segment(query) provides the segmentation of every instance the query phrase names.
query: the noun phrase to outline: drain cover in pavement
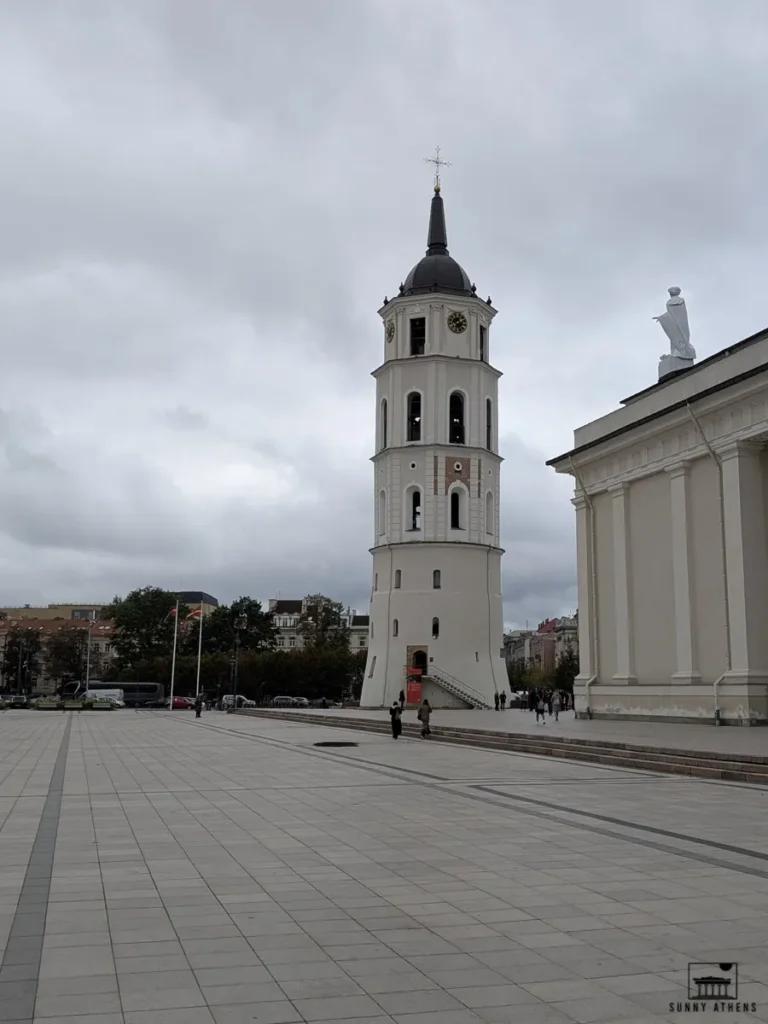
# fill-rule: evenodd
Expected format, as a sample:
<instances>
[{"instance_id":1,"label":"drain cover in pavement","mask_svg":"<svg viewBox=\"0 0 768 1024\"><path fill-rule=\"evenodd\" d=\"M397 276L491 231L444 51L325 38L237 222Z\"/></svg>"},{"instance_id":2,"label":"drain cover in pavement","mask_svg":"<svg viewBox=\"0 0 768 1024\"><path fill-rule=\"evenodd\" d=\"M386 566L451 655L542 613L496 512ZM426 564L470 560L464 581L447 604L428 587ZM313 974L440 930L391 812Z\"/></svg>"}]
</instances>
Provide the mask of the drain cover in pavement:
<instances>
[{"instance_id":1,"label":"drain cover in pavement","mask_svg":"<svg viewBox=\"0 0 768 1024\"><path fill-rule=\"evenodd\" d=\"M314 743L314 747L358 747L358 742L339 741L323 741Z\"/></svg>"}]
</instances>

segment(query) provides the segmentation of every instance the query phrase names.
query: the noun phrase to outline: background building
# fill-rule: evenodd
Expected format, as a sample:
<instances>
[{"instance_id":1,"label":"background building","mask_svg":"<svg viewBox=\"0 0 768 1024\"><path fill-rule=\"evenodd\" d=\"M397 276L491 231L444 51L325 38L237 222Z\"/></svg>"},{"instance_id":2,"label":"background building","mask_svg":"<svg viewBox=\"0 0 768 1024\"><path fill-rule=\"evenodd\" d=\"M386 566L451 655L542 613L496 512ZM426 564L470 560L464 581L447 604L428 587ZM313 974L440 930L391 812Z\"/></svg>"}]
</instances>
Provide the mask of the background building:
<instances>
[{"instance_id":1,"label":"background building","mask_svg":"<svg viewBox=\"0 0 768 1024\"><path fill-rule=\"evenodd\" d=\"M268 610L271 615L277 631L277 646L281 649L290 649L302 646L302 640L299 624L302 616L307 610L306 599L282 599L277 598L269 600ZM358 615L356 611L349 608L342 615L342 621L349 629L349 641L351 650L366 649L368 644L369 622L369 615Z\"/></svg>"},{"instance_id":2,"label":"background building","mask_svg":"<svg viewBox=\"0 0 768 1024\"><path fill-rule=\"evenodd\" d=\"M503 648L498 502L500 483L497 425L499 371L490 366L491 323L496 313L489 298L482 301L464 270L449 254L442 196L437 182L431 204L427 253L408 274L395 299L386 299L379 313L384 323L383 362L376 371L376 452L374 456L374 534L370 645L360 705L374 708L393 702L415 672L420 674L423 689L412 688L413 699L423 696L436 706L492 705L495 692L508 688Z\"/></svg>"},{"instance_id":3,"label":"background building","mask_svg":"<svg viewBox=\"0 0 768 1024\"><path fill-rule=\"evenodd\" d=\"M576 616L544 620L533 630L513 630L504 636L505 659L508 667L515 665L522 666L527 670L539 670L545 673L553 672L558 661L567 651L569 647L578 655L578 621Z\"/></svg>"},{"instance_id":4,"label":"background building","mask_svg":"<svg viewBox=\"0 0 768 1024\"><path fill-rule=\"evenodd\" d=\"M657 384L624 400L621 408L575 431L574 449L550 461L557 472L573 475L576 489L580 673L575 682L576 713L615 717L717 720L745 724L768 721L768 331L763 331L698 363L663 377Z\"/></svg>"},{"instance_id":5,"label":"background building","mask_svg":"<svg viewBox=\"0 0 768 1024\"><path fill-rule=\"evenodd\" d=\"M0 618L0 690L14 692L19 689L19 680L25 676L14 671L8 679L3 671L6 645L10 631L18 628L37 632L40 636L39 654L36 658L38 669L31 681L28 691L44 694L55 693L60 680L52 673L47 653L47 645L50 639L63 628L70 629L74 628L82 630L86 637L90 630L90 678L97 679L109 668L117 655L111 643L114 629L111 622L99 620L89 622L81 619L13 617ZM84 680L86 666L84 657L82 667L82 677ZM17 661L24 662L23 657Z\"/></svg>"}]
</instances>

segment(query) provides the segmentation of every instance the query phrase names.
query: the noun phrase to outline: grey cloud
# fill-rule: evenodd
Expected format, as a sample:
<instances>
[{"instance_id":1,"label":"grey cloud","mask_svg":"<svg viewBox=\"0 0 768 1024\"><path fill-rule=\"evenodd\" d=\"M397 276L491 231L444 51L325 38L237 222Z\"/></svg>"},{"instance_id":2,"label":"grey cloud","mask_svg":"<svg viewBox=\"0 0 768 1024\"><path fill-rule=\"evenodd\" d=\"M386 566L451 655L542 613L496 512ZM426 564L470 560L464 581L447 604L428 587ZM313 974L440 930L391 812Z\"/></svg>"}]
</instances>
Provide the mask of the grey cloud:
<instances>
[{"instance_id":1,"label":"grey cloud","mask_svg":"<svg viewBox=\"0 0 768 1024\"><path fill-rule=\"evenodd\" d=\"M766 145L762 126L768 63L763 0L648 0L643 4L436 0L297 0L289 4L216 0L88 0L70 5L12 0L3 5L0 64L4 244L0 253L0 601L102 598L147 583L212 591L224 601L247 591L263 597L324 589L363 609L369 594L374 393L370 372L382 358L381 326L375 311L424 251L430 183L425 157L439 141L452 165L443 176L450 249L500 311L490 335L491 357L500 370L505 615L510 625L570 610L576 602L572 488L543 465L546 458L571 448L572 430L653 381L664 337L650 318L660 312L670 283L683 286L700 357L765 326L762 273L768 225L762 182Z\"/></svg>"}]
</instances>

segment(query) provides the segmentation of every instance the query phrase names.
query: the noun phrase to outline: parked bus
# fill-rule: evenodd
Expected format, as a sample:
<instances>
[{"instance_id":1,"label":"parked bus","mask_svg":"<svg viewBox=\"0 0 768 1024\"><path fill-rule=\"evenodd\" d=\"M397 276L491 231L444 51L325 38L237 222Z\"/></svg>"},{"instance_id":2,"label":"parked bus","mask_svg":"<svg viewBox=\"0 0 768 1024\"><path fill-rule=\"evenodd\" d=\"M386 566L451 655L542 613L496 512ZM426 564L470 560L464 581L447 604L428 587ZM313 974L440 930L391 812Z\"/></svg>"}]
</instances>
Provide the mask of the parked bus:
<instances>
[{"instance_id":1,"label":"parked bus","mask_svg":"<svg viewBox=\"0 0 768 1024\"><path fill-rule=\"evenodd\" d=\"M113 692L118 687L123 693L123 699L127 707L143 706L149 704L161 706L164 699L164 686L158 683L150 682L108 682L97 680L90 680L87 689L89 694L97 694L101 691L108 691ZM82 697L86 691L85 684L80 684L75 693L75 697Z\"/></svg>"}]
</instances>

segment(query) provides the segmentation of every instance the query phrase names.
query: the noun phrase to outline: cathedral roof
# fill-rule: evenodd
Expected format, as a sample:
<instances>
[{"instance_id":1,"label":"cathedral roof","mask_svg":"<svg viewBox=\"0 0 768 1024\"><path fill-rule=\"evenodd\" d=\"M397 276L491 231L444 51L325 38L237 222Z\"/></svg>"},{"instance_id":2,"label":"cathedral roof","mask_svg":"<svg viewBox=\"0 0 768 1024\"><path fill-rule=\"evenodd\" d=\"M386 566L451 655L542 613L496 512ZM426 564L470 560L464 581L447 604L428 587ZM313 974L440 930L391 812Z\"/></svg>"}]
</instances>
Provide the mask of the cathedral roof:
<instances>
[{"instance_id":1,"label":"cathedral roof","mask_svg":"<svg viewBox=\"0 0 768 1024\"><path fill-rule=\"evenodd\" d=\"M447 243L444 207L439 185L436 185L431 203L428 237L428 245L426 254L411 270L400 290L400 295L413 295L431 292L444 292L470 296L475 294L475 289L462 267L450 256Z\"/></svg>"}]
</instances>

